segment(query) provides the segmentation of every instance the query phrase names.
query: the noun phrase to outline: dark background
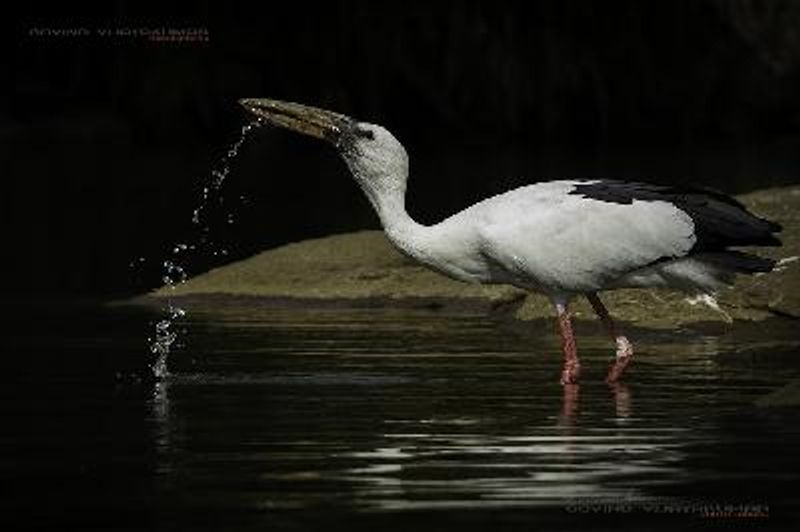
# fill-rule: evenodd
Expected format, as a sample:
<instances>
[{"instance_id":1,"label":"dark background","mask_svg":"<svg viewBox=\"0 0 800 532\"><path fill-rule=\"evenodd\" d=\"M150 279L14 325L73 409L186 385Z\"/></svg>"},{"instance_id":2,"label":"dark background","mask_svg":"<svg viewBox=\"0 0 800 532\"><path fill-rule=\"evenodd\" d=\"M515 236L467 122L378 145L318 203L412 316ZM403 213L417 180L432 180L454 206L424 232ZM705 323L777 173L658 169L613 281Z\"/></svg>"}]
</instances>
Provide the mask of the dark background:
<instances>
[{"instance_id":1,"label":"dark background","mask_svg":"<svg viewBox=\"0 0 800 532\"><path fill-rule=\"evenodd\" d=\"M161 262L175 243L195 240L198 236L189 219L210 172L238 136L246 117L235 101L242 97L273 97L327 107L389 128L406 146L413 160L408 202L411 215L429 224L489 194L536 180L598 176L711 186L732 193L800 181L800 2L790 0L560 1L548 2L263 2L238 6L230 2L199 2L144 12L137 2L119 1L96 6L48 8L25 2L22 13L3 16L3 70L10 74L0 86L0 168L3 177L0 204L7 297L121 297L159 284ZM211 244L183 262L191 274L284 242L379 225L332 147L284 131L261 129L243 146L219 197L206 214ZM134 35L100 36L99 29L203 28L209 38L182 42L165 42ZM88 29L88 35L56 35L55 29ZM224 247L228 256L212 256Z\"/></svg>"}]
</instances>

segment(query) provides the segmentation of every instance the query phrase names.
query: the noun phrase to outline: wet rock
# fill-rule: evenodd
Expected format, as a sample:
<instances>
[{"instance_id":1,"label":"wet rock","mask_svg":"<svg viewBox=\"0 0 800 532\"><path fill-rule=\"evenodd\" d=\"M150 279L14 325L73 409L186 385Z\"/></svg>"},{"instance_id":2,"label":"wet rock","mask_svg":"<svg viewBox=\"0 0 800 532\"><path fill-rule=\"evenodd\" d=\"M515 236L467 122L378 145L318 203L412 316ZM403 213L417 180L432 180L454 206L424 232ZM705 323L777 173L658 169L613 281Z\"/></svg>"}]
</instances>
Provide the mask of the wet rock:
<instances>
[{"instance_id":1,"label":"wet rock","mask_svg":"<svg viewBox=\"0 0 800 532\"><path fill-rule=\"evenodd\" d=\"M403 302L428 302L438 300L455 305L459 304L494 305L520 299L525 293L511 287L466 284L446 278L415 263L395 250L381 231L362 231L299 242L263 252L253 257L209 271L173 288L163 287L143 299L170 297L190 297L196 301L198 297L215 295L248 296L271 299L295 299L321 303L334 301L344 304L358 305L364 302L374 305L382 301L387 305Z\"/></svg>"},{"instance_id":2,"label":"wet rock","mask_svg":"<svg viewBox=\"0 0 800 532\"><path fill-rule=\"evenodd\" d=\"M290 244L200 275L173 289L163 288L136 300L142 302L153 301L167 296L200 299L211 296L248 296L257 298L325 302L337 301L354 305L363 303L392 305L400 302L437 301L446 306L467 304L500 310L522 321L551 317L552 311L545 297L534 294L529 295L513 287L472 285L451 280L417 265L393 249L381 231L363 231ZM734 289L721 292L716 301L692 300L681 294L663 290L620 290L604 294L605 301L616 317L637 326L653 328L668 328L700 322L730 323L737 320L761 321L774 316L800 319L800 222L800 186L764 190L740 196L740 200L756 213L781 223L784 227L781 237L785 245L780 248L758 248L757 253L784 261L775 273L750 277L741 276ZM578 319L593 319L590 307L580 299L573 308Z\"/></svg>"},{"instance_id":3,"label":"wet rock","mask_svg":"<svg viewBox=\"0 0 800 532\"><path fill-rule=\"evenodd\" d=\"M777 248L759 248L758 253L781 261L776 271L767 274L740 278L735 290L726 292L723 302L730 307L739 307L765 310L773 314L800 319L800 186L759 191L745 195L740 198L754 212L783 224L783 231L779 234L784 246Z\"/></svg>"}]
</instances>

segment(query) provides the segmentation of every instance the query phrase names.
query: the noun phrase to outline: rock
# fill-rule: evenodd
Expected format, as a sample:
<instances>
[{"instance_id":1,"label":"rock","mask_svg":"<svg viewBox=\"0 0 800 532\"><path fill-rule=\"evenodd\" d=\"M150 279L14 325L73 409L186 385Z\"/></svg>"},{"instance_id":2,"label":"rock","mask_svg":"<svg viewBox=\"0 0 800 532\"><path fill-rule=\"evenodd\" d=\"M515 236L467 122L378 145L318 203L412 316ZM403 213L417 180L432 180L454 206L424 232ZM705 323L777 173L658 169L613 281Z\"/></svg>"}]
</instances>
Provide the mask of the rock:
<instances>
[{"instance_id":1,"label":"rock","mask_svg":"<svg viewBox=\"0 0 800 532\"><path fill-rule=\"evenodd\" d=\"M253 257L209 271L173 288L162 288L135 301L147 303L166 297L189 298L196 302L212 296L215 300L228 296L324 303L337 302L349 305L377 304L434 303L438 305L476 305L483 308L502 309L521 321L552 317L550 305L544 297L507 286L472 285L451 280L417 265L394 249L380 231L363 231L294 243L263 252ZM783 248L758 248L759 254L785 260L776 272L751 277L741 276L733 290L724 290L715 301L689 301L685 295L663 290L620 290L604 294L604 299L616 318L640 327L665 328L700 322L729 323L736 320L760 321L776 316L800 319L800 186L757 191L738 198L755 212L783 224ZM580 299L573 308L578 319L593 319L591 309Z\"/></svg>"},{"instance_id":2,"label":"rock","mask_svg":"<svg viewBox=\"0 0 800 532\"><path fill-rule=\"evenodd\" d=\"M199 296L248 296L277 300L291 299L357 305L365 303L390 305L399 303L426 304L440 301L444 304L498 305L524 297L524 292L508 286L473 285L449 279L418 265L394 249L381 231L363 231L298 242L263 252L253 257L212 270L171 288L164 287L137 301L168 297L191 298L196 302Z\"/></svg>"},{"instance_id":3,"label":"rock","mask_svg":"<svg viewBox=\"0 0 800 532\"><path fill-rule=\"evenodd\" d=\"M764 190L745 195L739 198L744 203L754 212L782 224L784 230L779 234L784 246L777 248L759 248L751 251L783 261L776 270L768 274L739 278L735 291L726 291L722 303L730 307L739 307L769 311L772 314L796 318L800 318L800 186Z\"/></svg>"}]
</instances>

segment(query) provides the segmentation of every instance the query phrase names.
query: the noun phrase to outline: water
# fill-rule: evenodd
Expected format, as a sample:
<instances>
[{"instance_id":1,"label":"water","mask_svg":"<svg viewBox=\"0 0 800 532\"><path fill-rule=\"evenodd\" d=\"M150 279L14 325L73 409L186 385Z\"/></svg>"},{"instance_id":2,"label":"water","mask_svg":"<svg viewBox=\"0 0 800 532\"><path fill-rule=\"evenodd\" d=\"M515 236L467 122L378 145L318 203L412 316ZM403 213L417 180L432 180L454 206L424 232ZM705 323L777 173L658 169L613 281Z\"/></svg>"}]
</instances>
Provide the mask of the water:
<instances>
[{"instance_id":1,"label":"water","mask_svg":"<svg viewBox=\"0 0 800 532\"><path fill-rule=\"evenodd\" d=\"M227 225L234 224L236 220L235 209L225 205L225 198L222 192L223 185L242 146L251 132L263 124L257 120L242 126L239 137L226 151L212 170L203 185L201 196L192 212L191 221L197 233L191 237L190 243L177 243L173 245L169 258L163 260L161 266L163 286L171 290L183 283L189 278L187 271L200 253L215 257L224 257L229 254L225 244L213 241L213 228L220 220ZM162 316L154 321L152 335L148 340L151 352L157 356L151 367L154 376L159 379L167 377L169 373L168 362L169 355L181 332L180 321L186 314L186 310L177 305L173 298L168 297L162 311ZM144 257L130 263L131 267L135 267L143 263ZM247 200L244 196L239 196L239 204Z\"/></svg>"},{"instance_id":2,"label":"water","mask_svg":"<svg viewBox=\"0 0 800 532\"><path fill-rule=\"evenodd\" d=\"M557 384L560 363L557 342L549 325L535 324L527 332L470 314L448 315L418 310L272 309L256 305L190 313L184 320L189 342L171 353L170 375L155 380L140 331L153 316L147 311L52 305L18 310L4 348L7 380L2 390L3 448L2 475L10 489L3 499L3 518L32 529L287 530L448 530L506 530L641 527L742 526L781 528L795 516L800 426L794 413L762 411L751 406L752 400L798 374L797 346L791 334L753 335L637 332L638 358L626 384L612 389L601 383L612 348L596 329L579 329L584 371L581 387L566 390ZM705 517L703 512L728 505L751 516Z\"/></svg>"}]
</instances>

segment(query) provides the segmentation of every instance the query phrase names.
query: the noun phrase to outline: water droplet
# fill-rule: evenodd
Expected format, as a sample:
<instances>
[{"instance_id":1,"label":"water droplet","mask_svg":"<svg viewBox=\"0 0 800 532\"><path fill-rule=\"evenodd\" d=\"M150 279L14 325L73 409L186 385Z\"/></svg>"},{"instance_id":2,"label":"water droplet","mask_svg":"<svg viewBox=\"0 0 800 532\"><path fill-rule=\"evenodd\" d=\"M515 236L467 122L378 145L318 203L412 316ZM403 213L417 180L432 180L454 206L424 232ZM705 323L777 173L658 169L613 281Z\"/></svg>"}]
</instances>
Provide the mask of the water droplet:
<instances>
[{"instance_id":1,"label":"water droplet","mask_svg":"<svg viewBox=\"0 0 800 532\"><path fill-rule=\"evenodd\" d=\"M191 243L179 243L172 245L170 259L162 261L161 276L163 284L174 290L177 285L186 282L188 277L184 264L177 262L186 250L201 251L207 254L216 246L209 236L211 232L211 221L208 217L216 217L217 205L223 206L226 202L220 191L231 170L232 159L236 157L249 132L265 124L263 120L259 118L241 127L240 138L228 147L226 153L210 171L201 190L201 197L199 203L192 212L191 223L196 226L197 236ZM157 356L150 368L158 380L168 376L167 358L171 350L183 345L178 339L179 335L185 335L187 331L184 327L176 327L176 322L186 315L185 310L176 306L168 297L167 306L164 310L164 318L153 324L154 334L147 339L151 352ZM213 256L228 256L228 249L219 248L213 251ZM234 213L227 213L223 219L229 224L235 223ZM238 198L244 204L248 199L242 195ZM146 258L140 257L138 262L144 262ZM209 207L213 200L216 204Z\"/></svg>"}]
</instances>

